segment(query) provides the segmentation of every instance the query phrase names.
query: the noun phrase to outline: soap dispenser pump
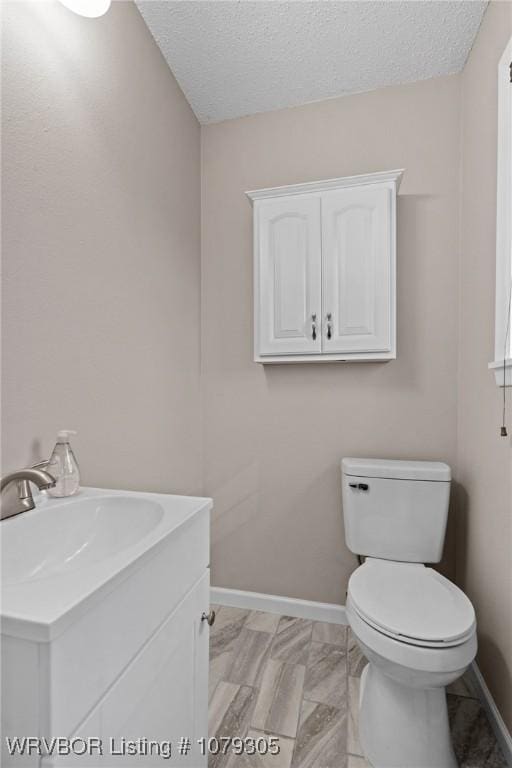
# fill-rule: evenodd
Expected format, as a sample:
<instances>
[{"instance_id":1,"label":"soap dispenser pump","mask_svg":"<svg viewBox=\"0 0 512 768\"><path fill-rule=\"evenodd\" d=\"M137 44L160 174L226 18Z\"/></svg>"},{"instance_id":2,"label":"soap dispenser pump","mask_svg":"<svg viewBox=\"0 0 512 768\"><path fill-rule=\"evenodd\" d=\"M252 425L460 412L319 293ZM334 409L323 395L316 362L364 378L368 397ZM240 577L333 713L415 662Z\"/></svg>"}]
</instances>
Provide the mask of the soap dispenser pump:
<instances>
[{"instance_id":1,"label":"soap dispenser pump","mask_svg":"<svg viewBox=\"0 0 512 768\"><path fill-rule=\"evenodd\" d=\"M69 436L77 434L75 430L60 430L57 435L57 440L47 466L48 472L56 479L55 486L47 490L52 497L66 497L74 495L78 492L80 485L80 476L78 464L70 445Z\"/></svg>"}]
</instances>

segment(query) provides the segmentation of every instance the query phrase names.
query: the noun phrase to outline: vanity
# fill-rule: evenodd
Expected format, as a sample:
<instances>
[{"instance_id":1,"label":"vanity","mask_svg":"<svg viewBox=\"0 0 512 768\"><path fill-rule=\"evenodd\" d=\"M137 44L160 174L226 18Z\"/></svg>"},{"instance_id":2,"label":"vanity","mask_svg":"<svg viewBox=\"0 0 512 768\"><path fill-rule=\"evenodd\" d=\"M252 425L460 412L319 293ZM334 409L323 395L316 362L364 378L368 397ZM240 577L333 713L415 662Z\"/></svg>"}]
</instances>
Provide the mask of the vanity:
<instances>
[{"instance_id":1,"label":"vanity","mask_svg":"<svg viewBox=\"0 0 512 768\"><path fill-rule=\"evenodd\" d=\"M199 738L207 737L209 610L209 555L210 499L85 488L75 498L53 499L40 495L35 509L2 522L0 529L2 560L1 630L2 650L2 765L49 768L72 765L141 766L162 765L162 756L154 744L171 744L171 755L163 765L203 768L207 762L198 745ZM10 755L6 738L34 737L23 754ZM75 751L66 755L66 744L41 743L42 738L62 737L74 744ZM177 755L180 738L191 739L188 755Z\"/></svg>"}]
</instances>

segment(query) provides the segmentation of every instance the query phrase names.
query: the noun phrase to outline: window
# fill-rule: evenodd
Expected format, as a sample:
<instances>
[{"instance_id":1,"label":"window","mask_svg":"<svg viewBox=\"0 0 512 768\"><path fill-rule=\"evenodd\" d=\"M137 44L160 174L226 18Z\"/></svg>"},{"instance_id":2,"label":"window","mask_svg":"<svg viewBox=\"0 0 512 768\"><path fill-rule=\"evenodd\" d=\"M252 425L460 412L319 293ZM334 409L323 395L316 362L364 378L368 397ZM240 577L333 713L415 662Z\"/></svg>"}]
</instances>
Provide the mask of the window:
<instances>
[{"instance_id":1,"label":"window","mask_svg":"<svg viewBox=\"0 0 512 768\"><path fill-rule=\"evenodd\" d=\"M511 300L512 290L512 37L501 58L498 69L498 137L497 160L497 220L496 243L496 305L495 328L495 350L494 361L488 367L494 371L498 386L512 386L512 304Z\"/></svg>"}]
</instances>

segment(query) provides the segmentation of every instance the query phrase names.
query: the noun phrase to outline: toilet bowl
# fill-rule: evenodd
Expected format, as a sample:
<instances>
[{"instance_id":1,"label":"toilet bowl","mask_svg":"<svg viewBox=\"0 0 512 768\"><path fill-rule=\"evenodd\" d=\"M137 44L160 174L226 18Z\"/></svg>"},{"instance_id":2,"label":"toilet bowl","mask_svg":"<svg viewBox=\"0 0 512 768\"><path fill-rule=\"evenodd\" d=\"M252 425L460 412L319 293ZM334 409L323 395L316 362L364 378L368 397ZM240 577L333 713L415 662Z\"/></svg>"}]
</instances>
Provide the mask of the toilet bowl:
<instances>
[{"instance_id":1,"label":"toilet bowl","mask_svg":"<svg viewBox=\"0 0 512 768\"><path fill-rule=\"evenodd\" d=\"M418 563L408 563L370 558L352 574L349 583L347 601L347 617L354 636L368 662L361 679L359 723L361 744L366 757L374 768L456 768L457 764L451 743L446 702L445 687L462 675L474 658L477 648L475 615L471 603L461 590L437 572Z\"/></svg>"}]
</instances>

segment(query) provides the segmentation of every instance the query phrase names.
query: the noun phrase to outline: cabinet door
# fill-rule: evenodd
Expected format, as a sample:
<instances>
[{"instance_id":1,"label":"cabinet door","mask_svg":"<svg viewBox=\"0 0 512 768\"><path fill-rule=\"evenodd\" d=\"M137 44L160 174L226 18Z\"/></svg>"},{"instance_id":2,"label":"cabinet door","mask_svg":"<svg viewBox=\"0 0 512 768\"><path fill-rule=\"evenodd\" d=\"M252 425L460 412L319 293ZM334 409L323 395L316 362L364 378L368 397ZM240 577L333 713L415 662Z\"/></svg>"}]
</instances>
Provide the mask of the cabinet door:
<instances>
[{"instance_id":1,"label":"cabinet door","mask_svg":"<svg viewBox=\"0 0 512 768\"><path fill-rule=\"evenodd\" d=\"M346 188L322 194L323 347L325 353L358 353L391 351L394 343L392 279L394 270L394 213L392 187L386 184Z\"/></svg>"},{"instance_id":2,"label":"cabinet door","mask_svg":"<svg viewBox=\"0 0 512 768\"><path fill-rule=\"evenodd\" d=\"M48 758L43 761L43 768L69 768L73 766L101 768L127 767L148 768L155 766L206 768L207 756L203 755L197 740L208 737L208 653L209 631L207 623L201 620L202 612L209 611L209 570L142 648L73 736L82 738L99 737L104 748L101 758L98 754L58 758ZM164 745L144 754L144 746L130 755L128 741L137 744L139 740L160 742ZM181 737L190 740L190 753L180 756L178 748ZM165 760L163 756L170 740L171 756ZM134 620L137 621L137 606L134 604Z\"/></svg>"},{"instance_id":3,"label":"cabinet door","mask_svg":"<svg viewBox=\"0 0 512 768\"><path fill-rule=\"evenodd\" d=\"M315 354L321 352L321 249L320 198L316 196L291 196L257 202L255 234L256 238L255 283L256 300L255 333L255 355Z\"/></svg>"}]
</instances>

